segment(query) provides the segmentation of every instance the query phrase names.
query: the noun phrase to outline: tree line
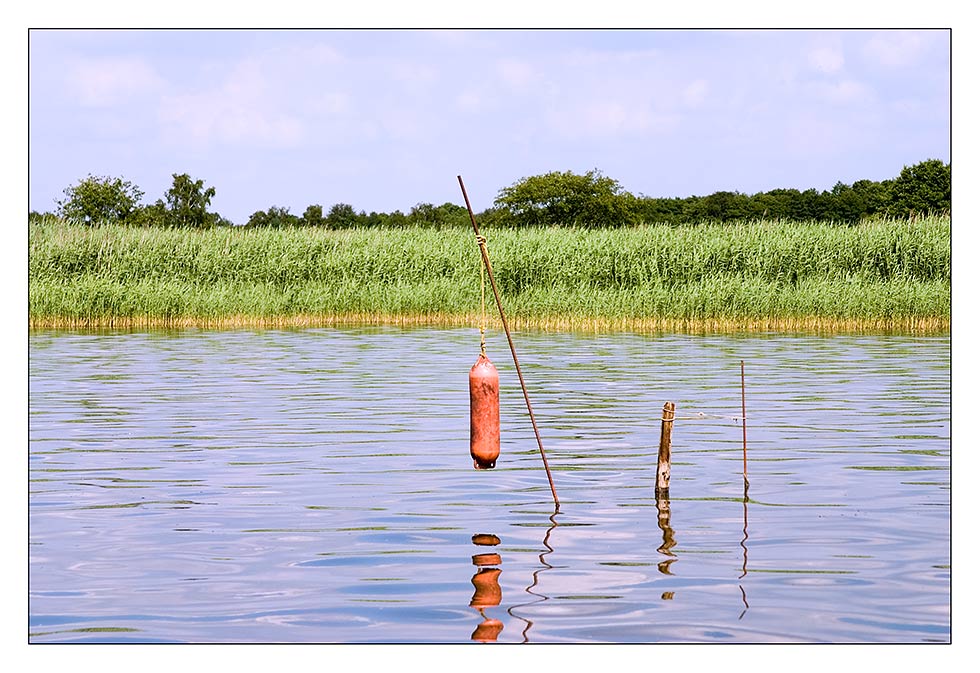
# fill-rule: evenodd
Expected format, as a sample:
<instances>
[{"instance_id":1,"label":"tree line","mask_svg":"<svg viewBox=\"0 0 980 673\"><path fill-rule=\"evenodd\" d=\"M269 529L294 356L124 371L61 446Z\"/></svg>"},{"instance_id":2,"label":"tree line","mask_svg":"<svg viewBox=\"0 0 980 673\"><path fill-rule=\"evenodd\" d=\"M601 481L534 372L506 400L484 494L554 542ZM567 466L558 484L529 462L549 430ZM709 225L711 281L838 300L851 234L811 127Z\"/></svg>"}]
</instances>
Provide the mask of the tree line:
<instances>
[{"instance_id":1,"label":"tree line","mask_svg":"<svg viewBox=\"0 0 980 673\"><path fill-rule=\"evenodd\" d=\"M645 223L671 223L727 222L762 219L817 220L853 224L872 217L905 217L951 211L951 165L933 158L904 168L896 179L880 181L860 180L851 184L837 183L830 191L779 189L749 195L734 191L721 191L705 196L662 198L630 194L615 180L594 170L581 175L566 171L526 177L500 190L492 206L478 215L483 224L509 226L627 226ZM143 190L120 177L88 176L64 190L64 199L57 201L57 217L92 225L114 223L147 226L202 228L235 225L209 208L217 190L186 174L173 174L173 183L161 199L150 205L142 204ZM389 213L357 211L348 203L335 203L325 213L322 204L309 205L299 216L285 207L273 206L253 213L243 227L320 227L329 228L429 226L442 227L469 226L467 208L448 202L441 205L420 202L405 213L399 210Z\"/></svg>"}]
</instances>

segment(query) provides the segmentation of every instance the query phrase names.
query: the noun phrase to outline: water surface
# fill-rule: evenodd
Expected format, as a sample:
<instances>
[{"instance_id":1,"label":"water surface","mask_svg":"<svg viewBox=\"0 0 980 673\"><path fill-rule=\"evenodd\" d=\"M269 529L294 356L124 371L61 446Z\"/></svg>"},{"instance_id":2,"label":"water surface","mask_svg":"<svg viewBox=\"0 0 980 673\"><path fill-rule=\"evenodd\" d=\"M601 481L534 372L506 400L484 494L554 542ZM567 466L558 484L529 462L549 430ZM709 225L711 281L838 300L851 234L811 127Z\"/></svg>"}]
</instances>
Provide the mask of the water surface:
<instances>
[{"instance_id":1,"label":"water surface","mask_svg":"<svg viewBox=\"0 0 980 673\"><path fill-rule=\"evenodd\" d=\"M468 371L478 355L479 335L470 330L380 328L265 331L32 332L30 337L29 636L31 642L819 642L950 642L950 343L947 337L755 335L751 336L515 334L515 340L562 507L557 515L505 339L489 334L488 352L501 374L502 453L494 471L474 471L468 452ZM658 501L654 493L661 410L667 400L677 403L670 499ZM743 481L739 360L746 361L748 492Z\"/></svg>"}]
</instances>

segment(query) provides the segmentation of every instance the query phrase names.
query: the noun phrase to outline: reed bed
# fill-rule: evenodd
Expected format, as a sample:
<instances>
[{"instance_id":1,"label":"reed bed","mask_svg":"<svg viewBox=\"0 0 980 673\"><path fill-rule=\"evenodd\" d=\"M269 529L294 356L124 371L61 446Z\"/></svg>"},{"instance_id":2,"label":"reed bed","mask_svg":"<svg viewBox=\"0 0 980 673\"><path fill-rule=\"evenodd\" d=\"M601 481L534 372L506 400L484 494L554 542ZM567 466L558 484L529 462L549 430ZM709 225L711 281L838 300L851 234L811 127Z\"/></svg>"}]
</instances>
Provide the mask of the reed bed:
<instances>
[{"instance_id":1,"label":"reed bed","mask_svg":"<svg viewBox=\"0 0 980 673\"><path fill-rule=\"evenodd\" d=\"M646 225L627 229L545 228L485 230L495 275L509 318L516 328L611 330L732 330L750 329L856 331L870 330L937 331L948 329L950 313L950 218L937 216L912 222L883 220L855 226L767 221L689 226ZM218 229L199 231L80 226L50 219L29 225L29 312L31 327L180 326L303 326L362 323L470 325L480 321L480 257L471 231L426 228L330 230L316 229ZM488 293L488 313L496 311Z\"/></svg>"}]
</instances>

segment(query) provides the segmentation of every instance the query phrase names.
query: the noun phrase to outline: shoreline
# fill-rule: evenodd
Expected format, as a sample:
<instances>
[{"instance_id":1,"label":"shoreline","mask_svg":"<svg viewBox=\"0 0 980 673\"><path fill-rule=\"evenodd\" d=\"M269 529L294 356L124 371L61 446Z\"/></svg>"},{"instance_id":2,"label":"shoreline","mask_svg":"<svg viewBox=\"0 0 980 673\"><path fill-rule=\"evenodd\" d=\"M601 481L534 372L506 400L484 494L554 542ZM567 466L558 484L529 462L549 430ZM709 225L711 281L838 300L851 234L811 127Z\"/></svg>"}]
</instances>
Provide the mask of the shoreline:
<instances>
[{"instance_id":1,"label":"shoreline","mask_svg":"<svg viewBox=\"0 0 980 673\"><path fill-rule=\"evenodd\" d=\"M551 315L534 317L518 316L508 318L508 325L512 330L525 331L597 333L738 333L753 334L768 333L863 334L942 335L951 333L951 319L946 316L879 318L855 318L820 316L733 318L608 317L596 316ZM89 318L58 316L29 317L29 331L62 330L102 331L109 330L199 329L210 330L257 329L307 329L339 327L466 328L478 329L483 321L480 315L442 313L402 314L380 313L350 313L346 314L301 314L270 316L236 315L217 317L173 316L104 316ZM487 330L502 330L499 316L491 320L488 315Z\"/></svg>"}]
</instances>

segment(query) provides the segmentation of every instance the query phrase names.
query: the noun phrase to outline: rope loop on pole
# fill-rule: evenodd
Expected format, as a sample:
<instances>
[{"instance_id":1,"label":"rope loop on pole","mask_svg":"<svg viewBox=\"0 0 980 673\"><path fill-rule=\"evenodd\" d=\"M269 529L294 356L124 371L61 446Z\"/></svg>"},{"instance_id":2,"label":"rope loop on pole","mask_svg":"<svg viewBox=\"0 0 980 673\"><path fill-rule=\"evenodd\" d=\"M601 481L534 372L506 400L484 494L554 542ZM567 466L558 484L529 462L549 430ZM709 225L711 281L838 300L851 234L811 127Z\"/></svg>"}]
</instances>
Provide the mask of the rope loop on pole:
<instances>
[{"instance_id":1,"label":"rope loop on pole","mask_svg":"<svg viewBox=\"0 0 980 673\"><path fill-rule=\"evenodd\" d=\"M486 306L485 279L485 271L482 259L479 265L480 271L481 309L480 338L481 355L486 355L486 346L485 333L487 325ZM477 234L477 241L483 253L487 255L486 242L486 238Z\"/></svg>"}]
</instances>

